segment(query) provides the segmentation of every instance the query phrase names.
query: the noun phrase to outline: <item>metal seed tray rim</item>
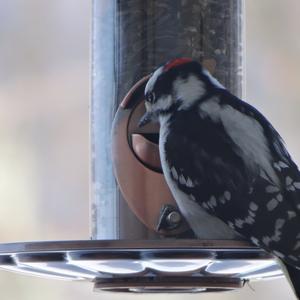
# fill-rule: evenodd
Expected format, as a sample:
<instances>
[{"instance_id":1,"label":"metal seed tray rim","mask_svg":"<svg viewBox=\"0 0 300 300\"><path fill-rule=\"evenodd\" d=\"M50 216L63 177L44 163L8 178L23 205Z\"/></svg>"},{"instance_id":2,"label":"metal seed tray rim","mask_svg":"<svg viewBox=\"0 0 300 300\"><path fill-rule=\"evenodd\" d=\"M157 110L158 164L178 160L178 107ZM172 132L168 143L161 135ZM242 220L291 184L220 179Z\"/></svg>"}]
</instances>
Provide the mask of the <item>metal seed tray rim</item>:
<instances>
[{"instance_id":1,"label":"metal seed tray rim","mask_svg":"<svg viewBox=\"0 0 300 300\"><path fill-rule=\"evenodd\" d=\"M0 244L0 268L8 271L19 272L25 274L49 278L72 280L83 280L95 282L95 289L119 291L123 290L152 292L157 291L174 291L178 285L169 284L166 289L164 279L170 278L174 281L182 278L181 291L198 291L217 288L221 290L241 287L245 280L265 279L274 278L281 276L281 270L272 257L264 251L251 245L244 241L224 240L171 240L105 240L53 241L14 243ZM230 285L231 280L235 280L236 287ZM216 283L212 278L217 278L219 282ZM126 289L126 284L131 287Z\"/></svg>"}]
</instances>

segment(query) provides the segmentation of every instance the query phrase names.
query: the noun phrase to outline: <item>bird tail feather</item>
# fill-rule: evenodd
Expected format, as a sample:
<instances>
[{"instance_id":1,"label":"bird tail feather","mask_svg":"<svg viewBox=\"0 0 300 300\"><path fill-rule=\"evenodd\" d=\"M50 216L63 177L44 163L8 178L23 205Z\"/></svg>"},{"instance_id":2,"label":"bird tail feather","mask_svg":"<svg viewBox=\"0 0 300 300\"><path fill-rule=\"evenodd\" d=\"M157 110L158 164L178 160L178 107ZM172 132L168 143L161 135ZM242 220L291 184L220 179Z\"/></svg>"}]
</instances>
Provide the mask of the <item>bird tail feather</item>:
<instances>
[{"instance_id":1,"label":"bird tail feather","mask_svg":"<svg viewBox=\"0 0 300 300\"><path fill-rule=\"evenodd\" d=\"M298 299L300 300L300 269L282 262L281 263L281 264L283 271L293 290L297 298Z\"/></svg>"}]
</instances>

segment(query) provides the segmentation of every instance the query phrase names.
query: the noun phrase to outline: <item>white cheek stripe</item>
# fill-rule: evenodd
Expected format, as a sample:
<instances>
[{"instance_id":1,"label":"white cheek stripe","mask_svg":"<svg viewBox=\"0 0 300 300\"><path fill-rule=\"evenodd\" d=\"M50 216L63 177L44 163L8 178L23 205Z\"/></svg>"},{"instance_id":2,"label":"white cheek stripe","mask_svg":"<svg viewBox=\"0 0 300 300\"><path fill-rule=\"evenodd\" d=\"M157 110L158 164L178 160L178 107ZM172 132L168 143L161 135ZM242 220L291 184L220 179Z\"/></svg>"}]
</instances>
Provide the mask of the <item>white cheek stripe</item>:
<instances>
[{"instance_id":1,"label":"white cheek stripe","mask_svg":"<svg viewBox=\"0 0 300 300\"><path fill-rule=\"evenodd\" d=\"M186 79L178 78L174 81L173 86L174 91L176 100L180 100L183 101L179 109L187 109L203 96L205 94L206 90L203 82L199 80L196 76L192 75L191 75Z\"/></svg>"},{"instance_id":2,"label":"white cheek stripe","mask_svg":"<svg viewBox=\"0 0 300 300\"><path fill-rule=\"evenodd\" d=\"M154 111L163 111L167 110L172 106L173 100L172 96L170 95L168 95L164 97L161 97L153 104L151 109Z\"/></svg>"}]
</instances>

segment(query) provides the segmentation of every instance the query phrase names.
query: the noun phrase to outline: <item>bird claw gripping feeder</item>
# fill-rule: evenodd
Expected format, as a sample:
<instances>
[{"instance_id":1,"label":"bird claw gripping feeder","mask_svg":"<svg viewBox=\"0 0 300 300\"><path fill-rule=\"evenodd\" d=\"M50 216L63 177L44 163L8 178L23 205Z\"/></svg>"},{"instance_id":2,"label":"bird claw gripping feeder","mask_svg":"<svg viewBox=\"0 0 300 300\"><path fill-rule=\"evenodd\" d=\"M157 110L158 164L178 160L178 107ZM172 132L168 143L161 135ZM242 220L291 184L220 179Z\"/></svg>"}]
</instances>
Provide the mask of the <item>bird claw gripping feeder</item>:
<instances>
[{"instance_id":1,"label":"bird claw gripping feeder","mask_svg":"<svg viewBox=\"0 0 300 300\"><path fill-rule=\"evenodd\" d=\"M92 63L91 146L92 171L91 176L91 211L92 241L63 241L5 244L0 246L0 268L50 278L61 278L71 280L84 280L93 282L96 290L139 292L197 292L220 291L241 288L247 280L281 276L281 271L272 257L242 240L212 240L209 236L204 240L196 239L177 207L162 175L158 149L158 128L151 124L139 129L138 122L144 111L144 89L149 75L158 65L175 57L190 57L203 63L233 94L242 95L242 0L228 0L223 1L203 0L161 0L157 1L131 0L126 1L106 0L94 0L93 7Z\"/></svg>"}]
</instances>

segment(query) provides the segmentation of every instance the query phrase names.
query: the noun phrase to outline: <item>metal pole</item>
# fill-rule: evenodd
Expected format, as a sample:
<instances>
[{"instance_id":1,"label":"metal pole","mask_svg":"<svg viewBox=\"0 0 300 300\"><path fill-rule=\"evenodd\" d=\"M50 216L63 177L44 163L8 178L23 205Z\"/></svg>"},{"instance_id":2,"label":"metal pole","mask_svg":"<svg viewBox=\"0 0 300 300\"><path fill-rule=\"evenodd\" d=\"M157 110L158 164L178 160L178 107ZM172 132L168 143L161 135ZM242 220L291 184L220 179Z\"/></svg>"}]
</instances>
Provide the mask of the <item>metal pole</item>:
<instances>
[{"instance_id":1,"label":"metal pole","mask_svg":"<svg viewBox=\"0 0 300 300\"><path fill-rule=\"evenodd\" d=\"M111 140L111 127L114 115L119 104L126 93L136 81L153 71L155 67L172 58L180 56L191 57L202 62L230 91L239 96L242 92L242 13L243 0L227 0L221 1L209 0L94 0L93 7L92 69L91 129L91 156L92 164L91 207L92 239L123 239L127 238L140 239L155 237L137 219L129 209L118 190L113 174L110 150Z\"/></svg>"}]
</instances>

